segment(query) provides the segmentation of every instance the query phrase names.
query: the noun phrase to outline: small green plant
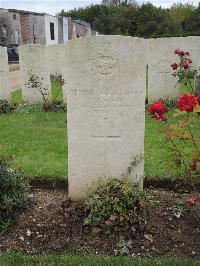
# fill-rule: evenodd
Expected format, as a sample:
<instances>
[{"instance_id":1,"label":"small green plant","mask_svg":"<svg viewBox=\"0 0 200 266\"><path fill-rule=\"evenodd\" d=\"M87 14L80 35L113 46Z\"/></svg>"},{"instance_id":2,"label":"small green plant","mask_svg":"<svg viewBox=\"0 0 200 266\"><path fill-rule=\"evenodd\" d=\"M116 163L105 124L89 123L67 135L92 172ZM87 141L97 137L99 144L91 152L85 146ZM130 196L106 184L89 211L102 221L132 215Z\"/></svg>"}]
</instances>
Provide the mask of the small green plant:
<instances>
[{"instance_id":1,"label":"small green plant","mask_svg":"<svg viewBox=\"0 0 200 266\"><path fill-rule=\"evenodd\" d=\"M124 237L120 236L120 239L118 244L117 245L120 250L119 251L120 255L129 255L130 251L131 247L132 249L133 241L131 239L127 240L124 239Z\"/></svg>"},{"instance_id":2,"label":"small green plant","mask_svg":"<svg viewBox=\"0 0 200 266\"><path fill-rule=\"evenodd\" d=\"M43 104L41 103L23 103L25 104L20 104L16 107L15 112L16 113L22 114L31 113L43 112L44 111L43 108Z\"/></svg>"},{"instance_id":3,"label":"small green plant","mask_svg":"<svg viewBox=\"0 0 200 266\"><path fill-rule=\"evenodd\" d=\"M108 233L112 231L112 229L116 230L120 228L125 230L133 227L136 232L136 230L141 231L146 223L146 217L148 213L148 201L147 194L139 189L137 185L133 183L129 180L125 178L121 179L113 178L106 178L99 181L95 189L89 195L85 202L87 217L85 220L84 224L94 227L99 227L103 232Z\"/></svg>"},{"instance_id":4,"label":"small green plant","mask_svg":"<svg viewBox=\"0 0 200 266\"><path fill-rule=\"evenodd\" d=\"M0 231L6 232L8 231L10 226L14 220L15 216L17 210L27 207L28 203L29 203L29 199L28 195L29 185L28 181L26 181L21 173L10 168L8 166L7 160L3 158L0 158Z\"/></svg>"},{"instance_id":5,"label":"small green plant","mask_svg":"<svg viewBox=\"0 0 200 266\"><path fill-rule=\"evenodd\" d=\"M0 100L0 114L5 113L9 113L14 109L12 105L10 104L9 103L7 100Z\"/></svg>"},{"instance_id":6,"label":"small green plant","mask_svg":"<svg viewBox=\"0 0 200 266\"><path fill-rule=\"evenodd\" d=\"M171 209L173 213L176 218L180 218L184 214L186 210L184 205L179 205L181 204L177 205L176 205L171 208Z\"/></svg>"},{"instance_id":7,"label":"small green plant","mask_svg":"<svg viewBox=\"0 0 200 266\"><path fill-rule=\"evenodd\" d=\"M5 234L9 233L13 224L13 219L12 221L9 217L7 220L8 221L3 222L5 221L1 221L0 224L0 232L4 234Z\"/></svg>"}]
</instances>

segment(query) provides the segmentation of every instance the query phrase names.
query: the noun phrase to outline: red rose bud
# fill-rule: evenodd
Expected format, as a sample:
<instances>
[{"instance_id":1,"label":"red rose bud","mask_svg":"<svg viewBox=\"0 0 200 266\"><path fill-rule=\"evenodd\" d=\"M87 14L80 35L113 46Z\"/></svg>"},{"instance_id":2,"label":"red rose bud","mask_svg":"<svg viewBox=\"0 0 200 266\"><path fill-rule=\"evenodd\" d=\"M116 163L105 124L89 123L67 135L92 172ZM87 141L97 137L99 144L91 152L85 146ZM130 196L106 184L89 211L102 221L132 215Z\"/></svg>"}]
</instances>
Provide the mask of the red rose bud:
<instances>
[{"instance_id":1,"label":"red rose bud","mask_svg":"<svg viewBox=\"0 0 200 266\"><path fill-rule=\"evenodd\" d=\"M189 65L188 64L184 64L184 68L185 70L189 68Z\"/></svg>"},{"instance_id":2,"label":"red rose bud","mask_svg":"<svg viewBox=\"0 0 200 266\"><path fill-rule=\"evenodd\" d=\"M185 53L182 49L179 54L182 56L186 55L185 54Z\"/></svg>"},{"instance_id":3,"label":"red rose bud","mask_svg":"<svg viewBox=\"0 0 200 266\"><path fill-rule=\"evenodd\" d=\"M192 63L192 59L188 59L187 61L190 65Z\"/></svg>"},{"instance_id":4,"label":"red rose bud","mask_svg":"<svg viewBox=\"0 0 200 266\"><path fill-rule=\"evenodd\" d=\"M182 110L188 112L193 112L194 107L198 105L197 98L196 96L188 94L184 94L183 96L179 97L178 101L177 102L178 107Z\"/></svg>"},{"instance_id":5,"label":"red rose bud","mask_svg":"<svg viewBox=\"0 0 200 266\"><path fill-rule=\"evenodd\" d=\"M187 201L189 206L192 206L196 204L196 198L191 196L192 197L189 197Z\"/></svg>"},{"instance_id":6,"label":"red rose bud","mask_svg":"<svg viewBox=\"0 0 200 266\"><path fill-rule=\"evenodd\" d=\"M189 52L185 52L185 53L188 57L190 54Z\"/></svg>"},{"instance_id":7,"label":"red rose bud","mask_svg":"<svg viewBox=\"0 0 200 266\"><path fill-rule=\"evenodd\" d=\"M177 69L179 65L176 63L172 64L171 65L172 69L175 70Z\"/></svg>"}]
</instances>

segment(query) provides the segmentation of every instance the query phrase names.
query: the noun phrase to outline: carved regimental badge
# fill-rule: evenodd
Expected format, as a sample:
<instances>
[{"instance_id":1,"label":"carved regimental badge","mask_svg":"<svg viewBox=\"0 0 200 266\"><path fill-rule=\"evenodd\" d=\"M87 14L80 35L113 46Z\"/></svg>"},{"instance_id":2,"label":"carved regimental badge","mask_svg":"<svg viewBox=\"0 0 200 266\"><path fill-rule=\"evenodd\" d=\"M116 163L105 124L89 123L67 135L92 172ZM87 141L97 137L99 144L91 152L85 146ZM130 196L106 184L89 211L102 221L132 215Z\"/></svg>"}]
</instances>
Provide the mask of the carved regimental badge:
<instances>
[{"instance_id":1,"label":"carved regimental badge","mask_svg":"<svg viewBox=\"0 0 200 266\"><path fill-rule=\"evenodd\" d=\"M112 50L111 44L109 41L105 41L101 46L100 45L96 52L90 55L89 56L89 61L91 65L91 69L93 73L94 73L98 80L103 81L101 82L111 80L116 78L119 71L119 61L117 57Z\"/></svg>"}]
</instances>

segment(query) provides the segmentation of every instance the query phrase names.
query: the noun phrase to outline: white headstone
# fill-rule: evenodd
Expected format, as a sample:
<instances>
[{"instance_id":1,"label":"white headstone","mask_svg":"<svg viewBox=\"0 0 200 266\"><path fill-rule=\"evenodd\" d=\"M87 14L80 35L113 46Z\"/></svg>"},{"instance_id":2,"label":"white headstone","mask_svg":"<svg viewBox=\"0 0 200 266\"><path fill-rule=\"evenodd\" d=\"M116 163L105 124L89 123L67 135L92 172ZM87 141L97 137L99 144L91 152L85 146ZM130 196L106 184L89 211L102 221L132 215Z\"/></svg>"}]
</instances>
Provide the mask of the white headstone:
<instances>
[{"instance_id":1,"label":"white headstone","mask_svg":"<svg viewBox=\"0 0 200 266\"><path fill-rule=\"evenodd\" d=\"M65 89L67 90L68 97L67 101L68 105L68 171L69 197L74 200L81 200L85 198L86 194L84 190L86 186L101 177L120 177L130 169L129 178L135 182L139 182L142 186L144 145L144 124L145 74L146 60L145 49L146 41L142 39L128 37L114 36L98 36L94 37L74 40L69 42L66 46L65 64L64 78L66 81ZM130 170L137 156L140 157L139 163Z\"/></svg>"},{"instance_id":2,"label":"white headstone","mask_svg":"<svg viewBox=\"0 0 200 266\"><path fill-rule=\"evenodd\" d=\"M43 101L41 93L35 88L31 88L27 85L30 78L30 74L29 76L30 71L32 71L32 73L37 75L42 83L44 88L47 88L49 97L50 97L51 93L50 73L49 69L48 60L47 50L46 46L42 45L38 45L34 44L35 45L24 45L20 46L20 69L21 75L22 93L23 99L26 101L35 102L39 101Z\"/></svg>"},{"instance_id":3,"label":"white headstone","mask_svg":"<svg viewBox=\"0 0 200 266\"><path fill-rule=\"evenodd\" d=\"M9 86L9 72L8 61L7 48L3 47L0 46L0 99L3 99L10 100L11 94Z\"/></svg>"},{"instance_id":4,"label":"white headstone","mask_svg":"<svg viewBox=\"0 0 200 266\"><path fill-rule=\"evenodd\" d=\"M63 66L64 58L65 45L61 44L58 44L54 45L48 45L47 48L48 60L48 64L49 70L51 75L61 74Z\"/></svg>"},{"instance_id":5,"label":"white headstone","mask_svg":"<svg viewBox=\"0 0 200 266\"><path fill-rule=\"evenodd\" d=\"M169 40L172 38L162 38L158 39L149 39L148 42L148 99L151 101L158 100L161 98L176 98L179 94L179 88L177 83L177 79L172 76L173 70L172 72L171 65L172 63L176 62L177 58L174 53L176 45L176 40Z\"/></svg>"},{"instance_id":6,"label":"white headstone","mask_svg":"<svg viewBox=\"0 0 200 266\"><path fill-rule=\"evenodd\" d=\"M63 76L64 66L65 49L65 45L61 44L57 44L59 45L49 45L47 46L48 60L48 64L49 70L51 75L56 76L54 75L59 75ZM63 90L63 102L66 103L67 103L67 99L66 90Z\"/></svg>"},{"instance_id":7,"label":"white headstone","mask_svg":"<svg viewBox=\"0 0 200 266\"><path fill-rule=\"evenodd\" d=\"M179 63L179 59L177 55L174 54L175 49L180 49L191 53L190 59L191 58L193 62L192 67L197 70L200 66L200 37L190 36L188 37L173 37L169 38L149 39L148 42L148 94L150 101L158 100L160 98L174 98L179 96L180 94L179 84L177 83L178 79L172 76L173 72L170 65L174 63Z\"/></svg>"}]
</instances>

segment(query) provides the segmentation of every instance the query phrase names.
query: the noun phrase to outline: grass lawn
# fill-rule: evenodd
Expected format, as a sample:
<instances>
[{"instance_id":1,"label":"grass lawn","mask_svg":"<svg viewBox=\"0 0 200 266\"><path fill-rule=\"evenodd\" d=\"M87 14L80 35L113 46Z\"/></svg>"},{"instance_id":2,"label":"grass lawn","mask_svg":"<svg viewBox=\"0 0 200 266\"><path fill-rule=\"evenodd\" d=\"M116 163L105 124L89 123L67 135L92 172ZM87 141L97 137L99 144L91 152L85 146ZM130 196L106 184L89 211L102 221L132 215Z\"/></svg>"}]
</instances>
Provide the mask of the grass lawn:
<instances>
[{"instance_id":1,"label":"grass lawn","mask_svg":"<svg viewBox=\"0 0 200 266\"><path fill-rule=\"evenodd\" d=\"M52 113L47 113L17 114L0 115L0 153L6 155L12 155L13 159L12 166L21 168L27 176L44 178L46 177L54 179L59 179L66 178L67 172L67 141L66 118L66 113Z\"/></svg>"},{"instance_id":2,"label":"grass lawn","mask_svg":"<svg viewBox=\"0 0 200 266\"><path fill-rule=\"evenodd\" d=\"M193 260L188 260L176 258L155 258L157 259L151 258L135 258L119 257L97 256L92 255L90 256L82 255L84 256L76 255L69 255L65 254L61 255L41 255L37 256L37 255L30 256L24 255L21 253L10 253L5 254L0 254L0 266L22 266L40 265L57 266L62 265L89 266L96 265L101 266L105 265L122 266L122 265L147 266L157 265L162 266L196 266L200 265L200 262Z\"/></svg>"},{"instance_id":3,"label":"grass lawn","mask_svg":"<svg viewBox=\"0 0 200 266\"><path fill-rule=\"evenodd\" d=\"M66 179L67 173L67 136L66 113L62 112L50 113L12 114L0 115L0 154L13 156L12 166L21 168L27 176L37 179L45 179L58 180ZM145 144L145 174L146 178L156 178L160 179L165 178L174 178L179 177L182 172L182 169L175 167L173 162L174 158L171 150L160 131L160 122L152 119L147 114L146 119ZM185 141L184 143L185 147L187 148Z\"/></svg>"}]
</instances>

